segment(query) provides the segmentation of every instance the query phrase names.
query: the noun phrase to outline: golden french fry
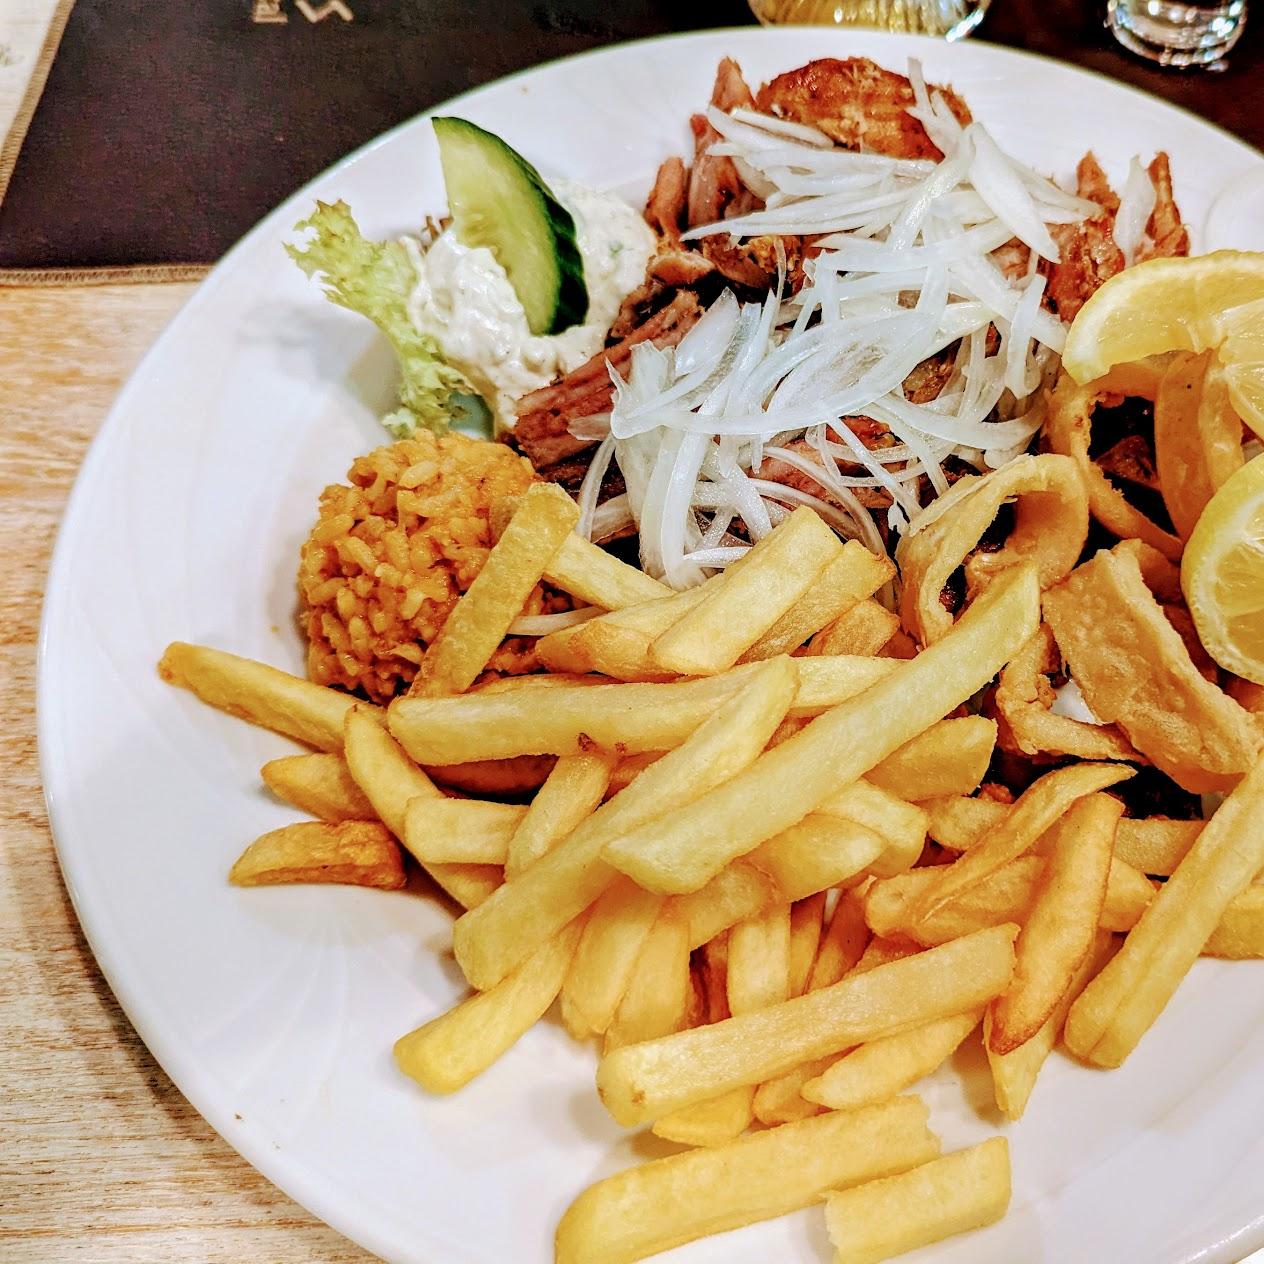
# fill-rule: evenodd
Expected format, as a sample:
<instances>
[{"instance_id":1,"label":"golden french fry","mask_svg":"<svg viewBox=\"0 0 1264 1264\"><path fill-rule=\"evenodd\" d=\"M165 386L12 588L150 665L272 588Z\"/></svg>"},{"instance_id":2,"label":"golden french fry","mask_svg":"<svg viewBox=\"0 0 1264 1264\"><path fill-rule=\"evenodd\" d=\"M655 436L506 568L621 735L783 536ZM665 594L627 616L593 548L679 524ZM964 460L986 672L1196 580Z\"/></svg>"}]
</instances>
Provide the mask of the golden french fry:
<instances>
[{"instance_id":1,"label":"golden french fry","mask_svg":"<svg viewBox=\"0 0 1264 1264\"><path fill-rule=\"evenodd\" d=\"M789 996L801 995L806 990L817 955L823 931L823 920L827 893L823 891L796 902L791 908L790 923L790 943Z\"/></svg>"},{"instance_id":2,"label":"golden french fry","mask_svg":"<svg viewBox=\"0 0 1264 1264\"><path fill-rule=\"evenodd\" d=\"M814 633L823 632L854 608L877 606L866 599L894 577L895 568L888 558L877 556L855 540L846 542L837 557L824 568L810 588L773 626L770 630L745 652L740 661L753 661L793 651L812 638ZM837 650L813 648L814 653L867 654L867 649L843 647ZM892 616L896 627L899 620Z\"/></svg>"},{"instance_id":3,"label":"golden french fry","mask_svg":"<svg viewBox=\"0 0 1264 1264\"><path fill-rule=\"evenodd\" d=\"M1045 596L1044 613L1088 705L1099 719L1118 723L1135 747L1184 788L1195 793L1227 789L1256 761L1262 737L1250 714L1199 673L1186 647L1146 584L1136 551L1121 547L1101 551Z\"/></svg>"},{"instance_id":4,"label":"golden french fry","mask_svg":"<svg viewBox=\"0 0 1264 1264\"><path fill-rule=\"evenodd\" d=\"M1119 820L1115 837L1115 858L1141 873L1162 876L1170 875L1194 842L1204 825L1202 820L1172 820L1160 818L1124 819ZM928 813L928 832L934 840L950 850L967 851L1010 813L1012 806L985 799L950 796L923 803Z\"/></svg>"},{"instance_id":5,"label":"golden french fry","mask_svg":"<svg viewBox=\"0 0 1264 1264\"><path fill-rule=\"evenodd\" d=\"M1041 589L1046 589L1069 573L1083 549L1088 530L1089 506L1084 485L1072 461L1063 455L1020 456L983 476L966 475L919 513L895 551L903 582L901 612L904 627L925 645L942 639L953 626L953 616L939 599L954 570L965 565L968 595L972 598L998 575L1028 561L1036 565ZM1015 524L1002 548L994 552L974 551L1004 503L1014 503Z\"/></svg>"},{"instance_id":6,"label":"golden french fry","mask_svg":"<svg viewBox=\"0 0 1264 1264\"><path fill-rule=\"evenodd\" d=\"M1000 742L1005 749L1031 756L1054 754L1059 757L1069 755L1092 760L1135 760L1139 757L1117 725L1092 725L1051 711L1056 696L1048 676L1062 668L1062 660L1049 625L1043 624L1001 673L995 695L995 705L1003 726Z\"/></svg>"},{"instance_id":7,"label":"golden french fry","mask_svg":"<svg viewBox=\"0 0 1264 1264\"><path fill-rule=\"evenodd\" d=\"M867 944L860 958L850 972L852 977L870 972L879 966L902 960L921 951L923 946L908 937L896 934L882 936L874 935Z\"/></svg>"},{"instance_id":8,"label":"golden french fry","mask_svg":"<svg viewBox=\"0 0 1264 1264\"><path fill-rule=\"evenodd\" d=\"M615 610L671 595L672 589L639 569L621 561L608 552L572 531L564 537L561 544L545 566L544 577L550 584L568 593L585 604L598 606L605 610Z\"/></svg>"},{"instance_id":9,"label":"golden french fry","mask_svg":"<svg viewBox=\"0 0 1264 1264\"><path fill-rule=\"evenodd\" d=\"M1231 405L1225 373L1212 353L1195 354L1184 352L1176 354L1162 376L1154 404L1154 448L1159 487L1173 525L1182 541L1187 541L1201 513L1219 486L1243 464L1242 423Z\"/></svg>"},{"instance_id":10,"label":"golden french fry","mask_svg":"<svg viewBox=\"0 0 1264 1264\"><path fill-rule=\"evenodd\" d=\"M978 1025L982 1016L982 1009L950 1016L863 1044L834 1062L819 1076L806 1082L800 1090L807 1101L831 1108L850 1109L889 1099L939 1068Z\"/></svg>"},{"instance_id":11,"label":"golden french fry","mask_svg":"<svg viewBox=\"0 0 1264 1264\"><path fill-rule=\"evenodd\" d=\"M905 744L870 770L866 778L878 787L916 799L936 797L946 794L968 794L978 787L986 773L996 742L996 723L981 714L942 720Z\"/></svg>"},{"instance_id":12,"label":"golden french fry","mask_svg":"<svg viewBox=\"0 0 1264 1264\"><path fill-rule=\"evenodd\" d=\"M579 509L562 488L549 482L532 485L476 577L454 606L435 639L428 645L409 693L419 696L457 695L470 687L486 666L544 574L546 566L578 522Z\"/></svg>"},{"instance_id":13,"label":"golden french fry","mask_svg":"<svg viewBox=\"0 0 1264 1264\"><path fill-rule=\"evenodd\" d=\"M455 955L473 986L490 987L593 902L617 876L601 857L610 839L687 803L707 789L726 780L757 757L784 714L796 686L793 660L782 658L753 666L746 688L720 706L684 743L658 760L584 822L574 833L455 925L454 940Z\"/></svg>"},{"instance_id":14,"label":"golden french fry","mask_svg":"<svg viewBox=\"0 0 1264 1264\"><path fill-rule=\"evenodd\" d=\"M933 881L923 888L908 911L912 924L923 920L1010 861L1022 856L1077 800L1133 776L1133 769L1121 765L1085 763L1056 770L1037 779L1020 797L1007 817L974 847L951 865L938 867Z\"/></svg>"},{"instance_id":15,"label":"golden french fry","mask_svg":"<svg viewBox=\"0 0 1264 1264\"><path fill-rule=\"evenodd\" d=\"M727 991L730 1015L739 1015L754 1012L787 1000L790 994L790 906L783 903L771 907L759 916L739 923L730 930L728 938Z\"/></svg>"},{"instance_id":16,"label":"golden french fry","mask_svg":"<svg viewBox=\"0 0 1264 1264\"><path fill-rule=\"evenodd\" d=\"M1035 630L1040 601L1034 568L1023 567L997 580L956 624L951 635L910 661L870 660L894 663L894 671L858 696L818 717L798 734L765 753L744 772L649 827L631 831L606 846L605 859L649 889L673 892L694 891L732 860L753 850L759 843L796 823L833 793L859 777L980 689ZM826 663L830 659L809 657L792 661Z\"/></svg>"},{"instance_id":17,"label":"golden french fry","mask_svg":"<svg viewBox=\"0 0 1264 1264\"><path fill-rule=\"evenodd\" d=\"M484 760L425 767L424 771L438 784L456 791L477 797L522 796L540 788L557 762L552 755L525 755L503 759ZM527 677L518 679L550 679L546 677Z\"/></svg>"},{"instance_id":18,"label":"golden french fry","mask_svg":"<svg viewBox=\"0 0 1264 1264\"><path fill-rule=\"evenodd\" d=\"M375 814L371 805L353 780L341 755L321 752L283 757L265 763L261 769L261 777L265 785L280 799L321 820L332 822L371 819Z\"/></svg>"},{"instance_id":19,"label":"golden french fry","mask_svg":"<svg viewBox=\"0 0 1264 1264\"><path fill-rule=\"evenodd\" d=\"M736 862L724 870L698 891L682 896L670 897L671 901L684 915L690 926L690 946L695 949L707 944L739 922L757 916L772 904L785 898L780 889L766 873L747 862Z\"/></svg>"},{"instance_id":20,"label":"golden french fry","mask_svg":"<svg viewBox=\"0 0 1264 1264\"><path fill-rule=\"evenodd\" d=\"M828 1191L911 1168L936 1156L939 1144L926 1126L927 1110L917 1099L906 1098L862 1111L835 1113L759 1133L718 1148L693 1150L629 1168L590 1187L579 1196L563 1216L556 1233L556 1264L627 1264L707 1235L786 1214L817 1201Z\"/></svg>"},{"instance_id":21,"label":"golden french fry","mask_svg":"<svg viewBox=\"0 0 1264 1264\"><path fill-rule=\"evenodd\" d=\"M599 1064L597 1089L614 1118L625 1126L635 1126L746 1084L756 1084L791 1070L796 1065L908 1027L984 1005L1007 986L1013 968L1015 925L986 930L757 1012L614 1051Z\"/></svg>"},{"instance_id":22,"label":"golden french fry","mask_svg":"<svg viewBox=\"0 0 1264 1264\"><path fill-rule=\"evenodd\" d=\"M449 863L504 865L510 842L528 810L521 805L482 801L417 796L407 804L403 841L411 854L423 864Z\"/></svg>"},{"instance_id":23,"label":"golden french fry","mask_svg":"<svg viewBox=\"0 0 1264 1264\"><path fill-rule=\"evenodd\" d=\"M825 626L812 639L809 646L809 654L834 655L845 654L867 656L877 655L899 629L900 617L871 599L858 602Z\"/></svg>"},{"instance_id":24,"label":"golden french fry","mask_svg":"<svg viewBox=\"0 0 1264 1264\"><path fill-rule=\"evenodd\" d=\"M404 887L406 878L398 846L388 830L376 821L346 821L338 823L301 822L267 832L250 844L233 865L228 879L238 887L294 883L328 883L392 889Z\"/></svg>"},{"instance_id":25,"label":"golden french fry","mask_svg":"<svg viewBox=\"0 0 1264 1264\"><path fill-rule=\"evenodd\" d=\"M158 665L159 675L168 683L186 688L208 705L326 752L341 751L344 714L355 705L366 706L347 694L318 685L256 661L211 648L175 641L168 646Z\"/></svg>"},{"instance_id":26,"label":"golden french fry","mask_svg":"<svg viewBox=\"0 0 1264 1264\"><path fill-rule=\"evenodd\" d=\"M1040 1070L1055 1045L1062 1030L1068 1010L1076 997L1109 956L1114 946L1113 935L1108 931L1098 930L1093 948L1078 968L1067 991L1041 1027L1030 1039L1008 1053L998 1054L991 1046L991 1008L984 1016L983 1041L992 1075L997 1108L1009 1119L1018 1120L1024 1112Z\"/></svg>"},{"instance_id":27,"label":"golden french fry","mask_svg":"<svg viewBox=\"0 0 1264 1264\"><path fill-rule=\"evenodd\" d=\"M850 655L818 656L808 655L795 658L799 673L799 687L789 713L794 718L814 717L856 697L872 686L893 676L901 664L894 660Z\"/></svg>"},{"instance_id":28,"label":"golden french fry","mask_svg":"<svg viewBox=\"0 0 1264 1264\"><path fill-rule=\"evenodd\" d=\"M1264 865L1264 763L1261 759L1226 798L1128 936L1119 952L1072 1005L1064 1032L1067 1045L1076 1055L1103 1066L1120 1065L1160 1014L1235 897L1246 889Z\"/></svg>"},{"instance_id":29,"label":"golden french fry","mask_svg":"<svg viewBox=\"0 0 1264 1264\"><path fill-rule=\"evenodd\" d=\"M1030 1040L1043 1026L1069 988L1078 967L1090 954L1096 937L1107 890L1116 825L1123 811L1122 802L1107 795L1095 793L1080 800L1052 827L1040 885L1016 945L1016 968L1010 988L990 1006L989 1048L999 1054L1008 1053Z\"/></svg>"},{"instance_id":30,"label":"golden french fry","mask_svg":"<svg viewBox=\"0 0 1264 1264\"><path fill-rule=\"evenodd\" d=\"M664 906L645 939L613 1019L605 1033L605 1052L680 1031L686 1024L692 989L689 965L688 925L671 906Z\"/></svg>"},{"instance_id":31,"label":"golden french fry","mask_svg":"<svg viewBox=\"0 0 1264 1264\"><path fill-rule=\"evenodd\" d=\"M473 994L452 1009L397 1040L393 1054L400 1069L431 1093L455 1092L491 1066L548 1010L560 989L582 928L575 922L543 946L497 986L485 992Z\"/></svg>"},{"instance_id":32,"label":"golden french fry","mask_svg":"<svg viewBox=\"0 0 1264 1264\"><path fill-rule=\"evenodd\" d=\"M1230 901L1219 923L1202 949L1203 955L1233 959L1264 958L1264 885L1251 885L1237 895Z\"/></svg>"},{"instance_id":33,"label":"golden french fry","mask_svg":"<svg viewBox=\"0 0 1264 1264\"><path fill-rule=\"evenodd\" d=\"M344 725L344 755L351 776L372 805L374 812L397 839L404 840L407 806L413 798L441 801L443 797L423 771L411 763L371 710L356 706L346 713ZM467 909L484 901L501 882L502 872L499 867L487 865L441 864L423 864L423 868L445 892Z\"/></svg>"},{"instance_id":34,"label":"golden french fry","mask_svg":"<svg viewBox=\"0 0 1264 1264\"><path fill-rule=\"evenodd\" d=\"M534 798L509 842L505 868L506 881L513 879L577 828L601 803L609 786L615 761L611 756L594 753L561 758Z\"/></svg>"},{"instance_id":35,"label":"golden french fry","mask_svg":"<svg viewBox=\"0 0 1264 1264\"><path fill-rule=\"evenodd\" d=\"M777 624L809 590L828 565L841 555L844 549L835 534L811 508L800 507L752 548L739 565L703 584L699 603L656 639L650 649L651 658L660 668L686 675L712 675L730 667Z\"/></svg>"},{"instance_id":36,"label":"golden french fry","mask_svg":"<svg viewBox=\"0 0 1264 1264\"><path fill-rule=\"evenodd\" d=\"M826 1202L826 1222L834 1250L834 1264L877 1264L892 1257L998 1221L1005 1215L1011 1196L1011 1173L1007 1139L997 1136L973 1147L943 1156L913 1170L828 1195Z\"/></svg>"},{"instance_id":37,"label":"golden french fry","mask_svg":"<svg viewBox=\"0 0 1264 1264\"><path fill-rule=\"evenodd\" d=\"M799 900L839 884L866 870L883 856L888 846L884 838L870 829L844 818L814 813L760 845L747 856L746 862L767 874L787 901Z\"/></svg>"},{"instance_id":38,"label":"golden french fry","mask_svg":"<svg viewBox=\"0 0 1264 1264\"><path fill-rule=\"evenodd\" d=\"M1140 539L1170 558L1179 559L1183 546L1179 538L1158 526L1132 505L1110 481L1090 455L1092 415L1102 395L1118 392L1155 399L1160 381L1160 372L1147 372L1126 383L1104 379L1080 387L1065 373L1061 373L1050 398L1043 436L1052 451L1069 456L1075 463L1086 487L1091 515L1120 539Z\"/></svg>"},{"instance_id":39,"label":"golden french fry","mask_svg":"<svg viewBox=\"0 0 1264 1264\"><path fill-rule=\"evenodd\" d=\"M909 869L920 857L926 840L928 819L923 809L863 778L827 799L817 807L817 813L843 817L866 827L883 837L887 844L882 856L868 868L877 877L889 877Z\"/></svg>"},{"instance_id":40,"label":"golden french fry","mask_svg":"<svg viewBox=\"0 0 1264 1264\"><path fill-rule=\"evenodd\" d=\"M651 1131L661 1138L682 1144L699 1147L713 1147L730 1143L747 1129L753 1119L752 1102L753 1093L749 1087L743 1086L718 1097L663 1117L653 1123Z\"/></svg>"},{"instance_id":41,"label":"golden french fry","mask_svg":"<svg viewBox=\"0 0 1264 1264\"><path fill-rule=\"evenodd\" d=\"M663 904L663 897L646 892L627 878L612 884L593 904L563 989L563 1002L583 1023L588 1031L604 1034L612 1022L619 1003L626 991L641 950Z\"/></svg>"}]
</instances>

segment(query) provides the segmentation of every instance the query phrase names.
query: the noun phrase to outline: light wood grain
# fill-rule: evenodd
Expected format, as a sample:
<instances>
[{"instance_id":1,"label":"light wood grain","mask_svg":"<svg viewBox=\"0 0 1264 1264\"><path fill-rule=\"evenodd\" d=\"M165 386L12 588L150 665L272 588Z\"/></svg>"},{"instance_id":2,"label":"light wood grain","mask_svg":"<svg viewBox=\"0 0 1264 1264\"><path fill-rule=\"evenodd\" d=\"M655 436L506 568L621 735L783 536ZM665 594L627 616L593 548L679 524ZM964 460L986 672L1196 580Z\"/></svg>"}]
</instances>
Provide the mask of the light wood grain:
<instances>
[{"instance_id":1,"label":"light wood grain","mask_svg":"<svg viewBox=\"0 0 1264 1264\"><path fill-rule=\"evenodd\" d=\"M84 451L122 380L193 287L135 286L0 291L0 727L5 755L0 763L0 1258L7 1264L362 1264L373 1258L304 1212L249 1167L194 1111L140 1043L102 979L75 919L57 867L40 791L35 740L33 675L40 600L56 526Z\"/></svg>"}]
</instances>

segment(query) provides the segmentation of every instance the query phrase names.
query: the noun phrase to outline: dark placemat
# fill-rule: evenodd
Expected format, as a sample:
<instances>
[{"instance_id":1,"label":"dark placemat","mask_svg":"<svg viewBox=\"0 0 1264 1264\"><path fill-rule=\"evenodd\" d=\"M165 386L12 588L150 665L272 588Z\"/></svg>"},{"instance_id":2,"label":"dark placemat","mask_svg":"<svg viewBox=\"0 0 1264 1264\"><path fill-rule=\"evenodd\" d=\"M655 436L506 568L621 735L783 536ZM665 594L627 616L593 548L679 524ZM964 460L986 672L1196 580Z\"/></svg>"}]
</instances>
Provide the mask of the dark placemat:
<instances>
[{"instance_id":1,"label":"dark placemat","mask_svg":"<svg viewBox=\"0 0 1264 1264\"><path fill-rule=\"evenodd\" d=\"M0 209L0 269L110 269L211 263L276 203L338 158L392 125L461 91L539 62L612 42L680 30L750 22L745 0L379 0L224 0L155 6L151 0L77 0ZM981 33L989 39L1062 57L1136 84L1196 111L1258 145L1264 145L1264 22L1249 30L1223 74L1159 72L1120 52L1102 27L1100 6L1092 0L995 0Z\"/></svg>"}]
</instances>

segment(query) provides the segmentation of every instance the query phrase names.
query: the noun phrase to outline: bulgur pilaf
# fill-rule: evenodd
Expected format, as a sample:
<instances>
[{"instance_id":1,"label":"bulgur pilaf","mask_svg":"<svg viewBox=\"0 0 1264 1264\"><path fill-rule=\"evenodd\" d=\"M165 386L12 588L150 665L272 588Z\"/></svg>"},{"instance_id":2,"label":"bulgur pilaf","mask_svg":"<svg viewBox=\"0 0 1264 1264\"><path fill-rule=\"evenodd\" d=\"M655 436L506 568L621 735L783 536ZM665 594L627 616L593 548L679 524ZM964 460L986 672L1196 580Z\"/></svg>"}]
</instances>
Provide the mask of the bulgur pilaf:
<instances>
[{"instance_id":1,"label":"bulgur pilaf","mask_svg":"<svg viewBox=\"0 0 1264 1264\"><path fill-rule=\"evenodd\" d=\"M346 688L383 703L408 687L428 645L482 567L493 542L490 509L500 499L523 494L536 477L529 462L501 444L421 431L414 438L383 446L354 461L348 473L349 485L331 485L321 494L318 520L301 549L299 575L303 625L308 639L308 674L314 682ZM517 675L535 669L534 641L510 637L491 660L489 671ZM565 599L538 586L523 613L536 614L566 607Z\"/></svg>"}]
</instances>

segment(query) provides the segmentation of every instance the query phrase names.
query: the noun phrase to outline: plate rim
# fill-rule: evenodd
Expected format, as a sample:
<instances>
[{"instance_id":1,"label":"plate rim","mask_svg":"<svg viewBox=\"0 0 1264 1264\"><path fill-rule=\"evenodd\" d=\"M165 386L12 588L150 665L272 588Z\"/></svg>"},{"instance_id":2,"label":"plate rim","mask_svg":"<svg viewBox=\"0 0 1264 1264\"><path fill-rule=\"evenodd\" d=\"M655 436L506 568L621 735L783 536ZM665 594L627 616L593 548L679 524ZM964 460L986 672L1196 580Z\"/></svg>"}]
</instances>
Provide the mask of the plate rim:
<instances>
[{"instance_id":1,"label":"plate rim","mask_svg":"<svg viewBox=\"0 0 1264 1264\"><path fill-rule=\"evenodd\" d=\"M368 1251L388 1259L395 1244L366 1221L353 1219L339 1204L339 1187L315 1167L277 1147L265 1127L238 1115L218 1099L197 1061L149 1015L127 976L126 953L109 943L112 920L101 907L89 911L76 879L73 849L63 845L66 817L63 807L74 795L70 770L60 766L56 681L52 680L59 618L70 593L67 576L77 523L98 467L150 369L181 336L183 325L212 297L242 254L311 195L313 186L350 168L370 153L443 110L451 110L492 89L502 89L554 68L663 45L724 37L736 43L798 42L809 28L798 26L735 26L675 32L615 42L539 62L442 100L376 135L307 180L266 213L224 254L148 347L114 397L84 455L63 509L45 580L35 665L37 754L41 789L60 874L93 959L131 1026L172 1084L214 1131L260 1175L315 1218ZM1264 164L1264 151L1189 109L1097 70L1050 56L973 37L967 45L1002 63L1034 62L1098 82L1108 90L1179 115L1230 143L1243 156ZM1237 1264L1243 1244L1247 1254L1264 1247L1264 1209L1258 1217L1200 1253L1201 1264ZM948 42L936 37L848 27L810 28L829 41L857 34L906 51L910 44L941 52Z\"/></svg>"}]
</instances>

